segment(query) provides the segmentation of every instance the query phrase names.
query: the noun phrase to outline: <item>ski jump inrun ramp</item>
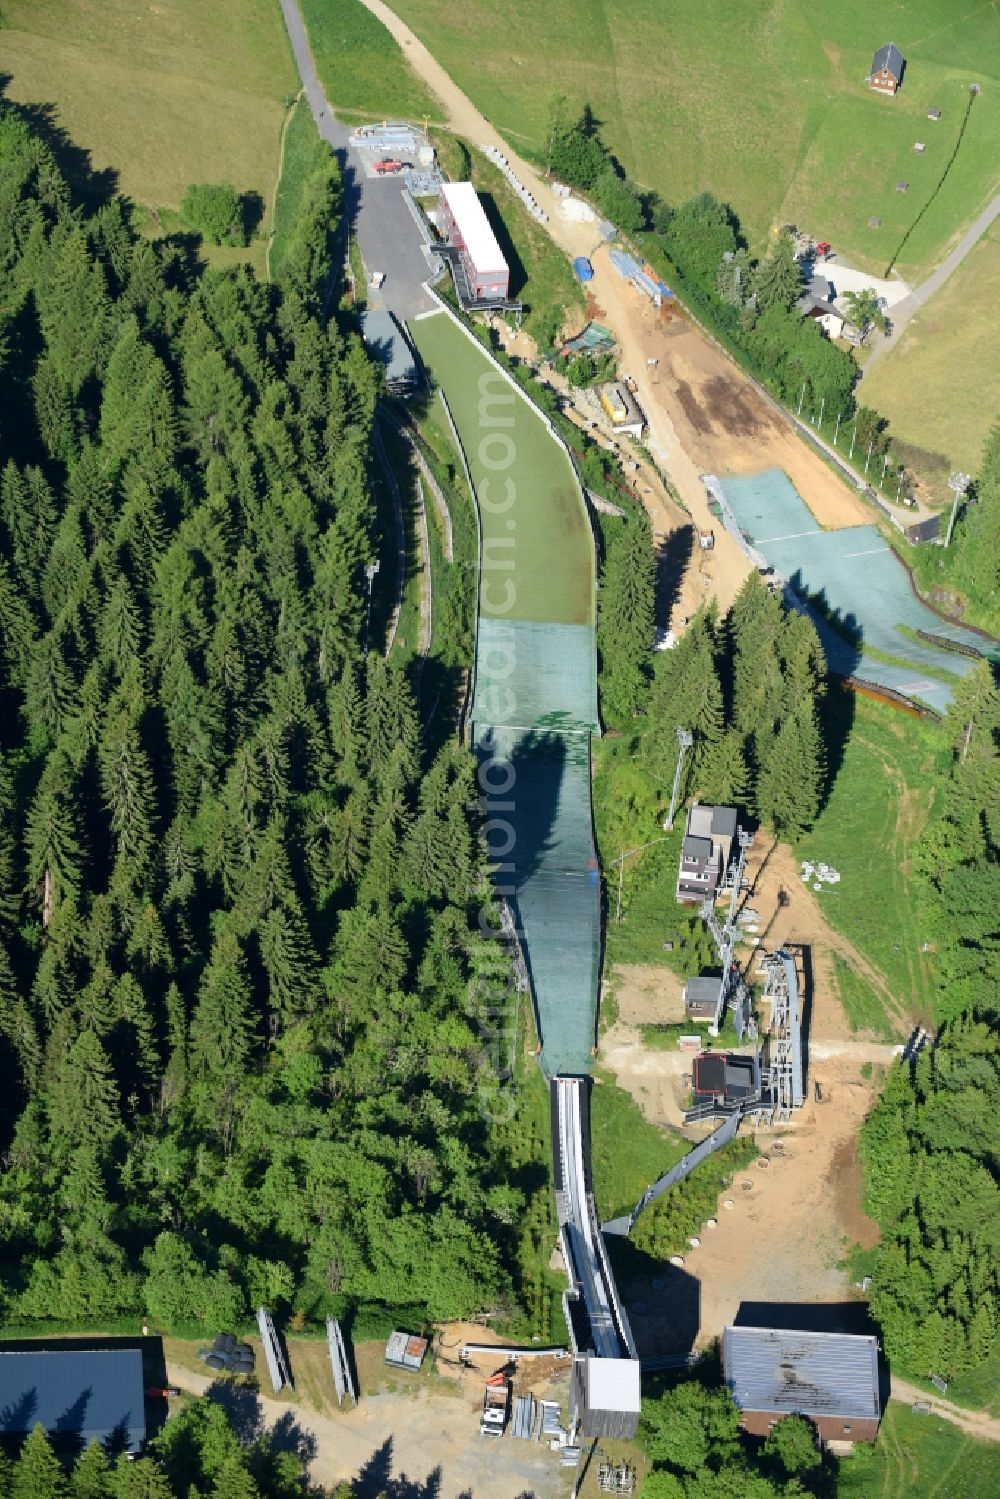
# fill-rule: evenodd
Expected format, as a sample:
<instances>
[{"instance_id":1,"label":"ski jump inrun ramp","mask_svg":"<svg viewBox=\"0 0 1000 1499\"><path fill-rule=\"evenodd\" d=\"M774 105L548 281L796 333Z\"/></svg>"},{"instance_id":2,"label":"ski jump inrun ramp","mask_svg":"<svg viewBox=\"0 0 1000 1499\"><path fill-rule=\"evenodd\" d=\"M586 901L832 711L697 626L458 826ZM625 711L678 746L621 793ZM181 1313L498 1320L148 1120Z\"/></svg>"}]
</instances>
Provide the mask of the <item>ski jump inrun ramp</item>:
<instances>
[{"instance_id":1,"label":"ski jump inrun ramp","mask_svg":"<svg viewBox=\"0 0 1000 1499\"><path fill-rule=\"evenodd\" d=\"M469 717L487 815L486 830L497 892L511 913L528 973L541 1045L540 1063L551 1084L555 1183L561 1239L569 1282L564 1303L575 1356L572 1401L586 1436L634 1435L639 1413L639 1368L632 1335L618 1295L594 1205L590 1173L589 1074L595 1041L600 961L600 881L593 836L590 795L590 740L599 730L596 671L594 542L583 492L568 454L546 418L460 321L443 308L410 322L412 338L435 384L442 390L478 508L480 535L479 599L473 697Z\"/></svg>"}]
</instances>

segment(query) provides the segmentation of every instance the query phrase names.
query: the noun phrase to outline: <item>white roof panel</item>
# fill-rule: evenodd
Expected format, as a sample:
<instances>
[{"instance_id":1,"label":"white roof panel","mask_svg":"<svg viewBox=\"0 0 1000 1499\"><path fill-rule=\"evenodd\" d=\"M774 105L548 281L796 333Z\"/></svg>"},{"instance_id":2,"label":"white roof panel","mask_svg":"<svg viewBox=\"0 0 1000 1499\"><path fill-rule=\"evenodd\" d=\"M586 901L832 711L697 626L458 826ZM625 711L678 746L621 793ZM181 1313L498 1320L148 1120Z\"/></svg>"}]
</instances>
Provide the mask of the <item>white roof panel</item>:
<instances>
[{"instance_id":1,"label":"white roof panel","mask_svg":"<svg viewBox=\"0 0 1000 1499\"><path fill-rule=\"evenodd\" d=\"M507 271L507 265L475 189L470 182L444 183L442 193L461 234L472 263L480 274Z\"/></svg>"},{"instance_id":2,"label":"white roof panel","mask_svg":"<svg viewBox=\"0 0 1000 1499\"><path fill-rule=\"evenodd\" d=\"M626 1412L639 1410L641 1402L641 1380L640 1365L637 1360L600 1358L592 1358L586 1360L586 1371L588 1407L592 1410Z\"/></svg>"}]
</instances>

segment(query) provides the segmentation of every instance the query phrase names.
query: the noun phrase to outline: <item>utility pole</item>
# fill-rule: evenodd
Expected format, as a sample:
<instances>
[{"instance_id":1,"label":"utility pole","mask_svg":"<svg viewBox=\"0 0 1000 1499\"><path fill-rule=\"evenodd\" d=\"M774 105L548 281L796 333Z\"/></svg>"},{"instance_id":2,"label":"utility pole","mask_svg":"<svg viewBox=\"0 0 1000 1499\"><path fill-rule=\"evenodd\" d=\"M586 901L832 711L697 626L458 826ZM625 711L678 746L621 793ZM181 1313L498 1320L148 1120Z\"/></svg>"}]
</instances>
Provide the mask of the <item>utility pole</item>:
<instances>
[{"instance_id":1,"label":"utility pole","mask_svg":"<svg viewBox=\"0 0 1000 1499\"><path fill-rule=\"evenodd\" d=\"M364 643L364 655L368 654L369 631L372 597L373 581L379 570L380 563L378 559L365 565L365 574L367 582L367 596Z\"/></svg>"},{"instance_id":2,"label":"utility pole","mask_svg":"<svg viewBox=\"0 0 1000 1499\"><path fill-rule=\"evenodd\" d=\"M870 442L864 470L865 476L867 474L874 443L874 435Z\"/></svg>"},{"instance_id":3,"label":"utility pole","mask_svg":"<svg viewBox=\"0 0 1000 1499\"><path fill-rule=\"evenodd\" d=\"M679 753L673 783L668 815L663 825L666 831L672 831L681 781L682 769L687 752L693 745L693 732L679 726L676 730L679 748Z\"/></svg>"},{"instance_id":4,"label":"utility pole","mask_svg":"<svg viewBox=\"0 0 1000 1499\"><path fill-rule=\"evenodd\" d=\"M852 436L849 457L852 460L856 441L857 428L856 421L852 431Z\"/></svg>"},{"instance_id":5,"label":"utility pole","mask_svg":"<svg viewBox=\"0 0 1000 1499\"><path fill-rule=\"evenodd\" d=\"M821 430L824 410L825 408L825 393L821 400L820 414L817 423L817 428Z\"/></svg>"},{"instance_id":6,"label":"utility pole","mask_svg":"<svg viewBox=\"0 0 1000 1499\"><path fill-rule=\"evenodd\" d=\"M834 441L834 446L837 446L839 432L839 428L841 420L841 412L838 411L836 422Z\"/></svg>"},{"instance_id":7,"label":"utility pole","mask_svg":"<svg viewBox=\"0 0 1000 1499\"><path fill-rule=\"evenodd\" d=\"M971 476L960 472L954 472L949 476L948 485L954 493L955 497L949 519L945 542L946 548L950 545L959 505L971 482Z\"/></svg>"},{"instance_id":8,"label":"utility pole","mask_svg":"<svg viewBox=\"0 0 1000 1499\"><path fill-rule=\"evenodd\" d=\"M806 382L804 380L802 386L800 393L799 403L798 404L797 415L801 415L802 408L806 386Z\"/></svg>"},{"instance_id":9,"label":"utility pole","mask_svg":"<svg viewBox=\"0 0 1000 1499\"><path fill-rule=\"evenodd\" d=\"M620 924L623 898L623 876L624 864L626 859L644 851L654 845L669 841L667 837L659 837L634 848L623 851L619 858L613 861L610 867L619 866L619 875L616 910L616 924Z\"/></svg>"}]
</instances>

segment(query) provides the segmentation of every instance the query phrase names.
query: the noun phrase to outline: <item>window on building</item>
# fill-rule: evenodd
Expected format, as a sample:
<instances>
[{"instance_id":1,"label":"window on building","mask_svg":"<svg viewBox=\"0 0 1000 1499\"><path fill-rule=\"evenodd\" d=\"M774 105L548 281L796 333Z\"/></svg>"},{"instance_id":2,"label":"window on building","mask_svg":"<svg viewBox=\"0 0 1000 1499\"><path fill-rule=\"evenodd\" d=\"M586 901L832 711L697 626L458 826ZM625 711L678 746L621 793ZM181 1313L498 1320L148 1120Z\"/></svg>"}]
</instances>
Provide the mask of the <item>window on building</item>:
<instances>
[{"instance_id":1,"label":"window on building","mask_svg":"<svg viewBox=\"0 0 1000 1499\"><path fill-rule=\"evenodd\" d=\"M851 1433L852 1427L850 1423L844 1423L843 1430L845 1434Z\"/></svg>"}]
</instances>

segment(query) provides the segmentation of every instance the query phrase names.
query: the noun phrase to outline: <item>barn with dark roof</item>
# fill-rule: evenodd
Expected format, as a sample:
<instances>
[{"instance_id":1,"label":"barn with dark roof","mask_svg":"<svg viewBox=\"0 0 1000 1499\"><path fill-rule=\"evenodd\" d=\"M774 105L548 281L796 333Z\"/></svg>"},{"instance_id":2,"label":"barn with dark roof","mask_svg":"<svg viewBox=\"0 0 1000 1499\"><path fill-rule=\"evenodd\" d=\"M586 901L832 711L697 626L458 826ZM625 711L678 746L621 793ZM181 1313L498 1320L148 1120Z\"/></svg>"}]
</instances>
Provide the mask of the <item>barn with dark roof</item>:
<instances>
[{"instance_id":1,"label":"barn with dark roof","mask_svg":"<svg viewBox=\"0 0 1000 1499\"><path fill-rule=\"evenodd\" d=\"M901 85L906 63L900 49L893 42L882 46L875 52L868 82L871 88L884 93L895 94Z\"/></svg>"}]
</instances>

